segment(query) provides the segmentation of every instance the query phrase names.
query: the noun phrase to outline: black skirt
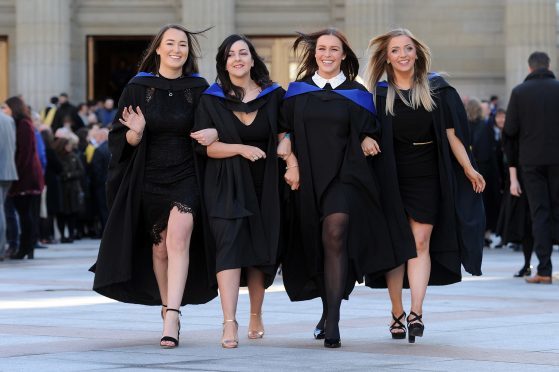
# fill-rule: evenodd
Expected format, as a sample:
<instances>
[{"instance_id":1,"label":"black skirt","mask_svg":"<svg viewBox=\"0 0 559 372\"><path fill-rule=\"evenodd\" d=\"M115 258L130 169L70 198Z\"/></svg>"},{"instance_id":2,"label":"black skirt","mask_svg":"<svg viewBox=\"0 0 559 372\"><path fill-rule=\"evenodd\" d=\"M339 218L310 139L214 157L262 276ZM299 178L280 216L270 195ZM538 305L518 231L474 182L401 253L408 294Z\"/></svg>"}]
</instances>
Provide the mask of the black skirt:
<instances>
[{"instance_id":1,"label":"black skirt","mask_svg":"<svg viewBox=\"0 0 559 372\"><path fill-rule=\"evenodd\" d=\"M437 217L440 201L440 183L438 175L425 175L427 176L409 177L400 177L398 179L401 197L403 202L406 213L409 217L418 222L425 224L436 225Z\"/></svg>"}]
</instances>

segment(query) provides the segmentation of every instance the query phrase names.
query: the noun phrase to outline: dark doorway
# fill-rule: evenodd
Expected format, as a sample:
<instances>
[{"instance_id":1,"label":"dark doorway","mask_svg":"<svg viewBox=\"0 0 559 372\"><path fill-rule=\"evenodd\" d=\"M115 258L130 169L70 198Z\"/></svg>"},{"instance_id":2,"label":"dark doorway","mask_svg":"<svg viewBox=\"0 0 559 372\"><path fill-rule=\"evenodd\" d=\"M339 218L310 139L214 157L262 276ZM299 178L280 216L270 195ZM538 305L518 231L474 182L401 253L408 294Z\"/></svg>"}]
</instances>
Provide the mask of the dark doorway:
<instances>
[{"instance_id":1,"label":"dark doorway","mask_svg":"<svg viewBox=\"0 0 559 372\"><path fill-rule=\"evenodd\" d=\"M87 96L89 100L96 99L102 99L106 97L111 97L117 102L126 83L136 74L141 56L151 40L153 36L88 36L88 79Z\"/></svg>"}]
</instances>

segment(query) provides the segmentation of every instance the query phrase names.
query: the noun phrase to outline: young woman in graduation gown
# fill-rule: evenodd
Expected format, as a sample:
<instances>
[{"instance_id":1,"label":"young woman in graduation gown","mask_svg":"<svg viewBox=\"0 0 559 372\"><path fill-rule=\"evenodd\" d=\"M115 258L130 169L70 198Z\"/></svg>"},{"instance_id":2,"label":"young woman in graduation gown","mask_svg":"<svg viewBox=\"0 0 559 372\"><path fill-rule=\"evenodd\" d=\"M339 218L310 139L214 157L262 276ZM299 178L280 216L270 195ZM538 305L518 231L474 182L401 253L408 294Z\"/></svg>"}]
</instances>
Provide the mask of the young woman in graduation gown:
<instances>
[{"instance_id":1,"label":"young woman in graduation gown","mask_svg":"<svg viewBox=\"0 0 559 372\"><path fill-rule=\"evenodd\" d=\"M481 262L485 224L481 193L485 186L484 178L473 168L466 114L458 93L440 76L428 73L430 65L430 50L406 29L396 29L373 39L369 45L373 52L368 69L371 85L374 89L377 114L382 126L381 154L373 160L379 179L390 231L399 255L408 256L411 250L417 257L391 271L383 278L366 277L366 285L373 287L388 287L392 305L392 323L390 328L393 338L406 338L406 318L409 342L415 342L415 337L423 335L422 308L427 286L451 284L461 280L461 263L472 275L481 275ZM407 319L402 304L402 286L411 287L411 311ZM379 82L381 76L386 73L387 82Z\"/></svg>"},{"instance_id":2,"label":"young woman in graduation gown","mask_svg":"<svg viewBox=\"0 0 559 372\"><path fill-rule=\"evenodd\" d=\"M195 109L202 93L207 87L206 81L197 75L197 57L198 45L194 34L179 25L167 25L162 28L152 41L140 65L140 72L126 85L119 102L119 110L109 136L111 159L107 184L107 192L110 214L102 239L97 261L91 270L95 272L94 290L103 295L123 302L162 306L161 315L164 321L163 336L160 343L162 347L171 348L179 345L180 305L205 303L216 297L217 293L210 285L211 272L203 244L199 211L200 197L193 156L193 142L189 135L194 125ZM217 133L211 129L200 134L217 139Z\"/></svg>"},{"instance_id":3,"label":"young woman in graduation gown","mask_svg":"<svg viewBox=\"0 0 559 372\"><path fill-rule=\"evenodd\" d=\"M199 168L204 182L202 191L204 209L209 225L209 255L213 256L215 269L223 313L223 332L221 344L225 348L236 348L239 344L236 311L240 286L248 286L250 299L250 315L248 339L263 338L262 307L265 289L273 283L277 267L280 220L279 176L277 150L278 142L278 114L284 90L270 80L268 70L250 41L242 35L231 35L225 39L218 49L216 58L217 82L204 92L197 111L195 130L216 128L220 139L208 146L199 146Z\"/></svg>"},{"instance_id":4,"label":"young woman in graduation gown","mask_svg":"<svg viewBox=\"0 0 559 372\"><path fill-rule=\"evenodd\" d=\"M302 48L302 60L298 74L299 80L289 85L282 108L283 121L293 145L293 155L287 161L286 181L292 186L299 176L300 188L295 193L295 206L293 217L298 221L290 226L294 233L282 262L282 270L285 287L291 300L298 301L321 297L323 304L323 314L315 329L314 338L324 340L324 347L341 347L339 324L341 300L348 297L357 281L362 282L365 273L381 273L405 261L396 262L391 251L391 243L381 206L376 180L368 164L368 157L379 153L379 128L375 120L372 96L363 86L355 81L359 69L358 61L345 36L337 29L326 29L310 34L302 34L295 40L294 49Z\"/></svg>"}]
</instances>

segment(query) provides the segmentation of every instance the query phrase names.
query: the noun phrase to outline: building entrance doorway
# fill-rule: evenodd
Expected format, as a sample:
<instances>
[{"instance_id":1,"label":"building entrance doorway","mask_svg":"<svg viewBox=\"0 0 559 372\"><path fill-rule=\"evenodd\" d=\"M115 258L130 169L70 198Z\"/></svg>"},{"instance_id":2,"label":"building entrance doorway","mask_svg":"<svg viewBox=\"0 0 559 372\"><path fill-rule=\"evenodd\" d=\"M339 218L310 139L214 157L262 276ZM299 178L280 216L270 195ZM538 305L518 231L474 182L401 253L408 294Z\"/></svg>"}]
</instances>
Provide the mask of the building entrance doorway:
<instances>
[{"instance_id":1,"label":"building entrance doorway","mask_svg":"<svg viewBox=\"0 0 559 372\"><path fill-rule=\"evenodd\" d=\"M298 64L292 50L292 46L295 39L294 37L278 37L256 36L250 37L259 55L263 58L270 73L272 80L280 84L286 89L289 82L294 81L296 76L296 72Z\"/></svg>"},{"instance_id":2,"label":"building entrance doorway","mask_svg":"<svg viewBox=\"0 0 559 372\"><path fill-rule=\"evenodd\" d=\"M9 62L8 51L8 41L6 36L0 36L0 102L2 102L8 98L9 81L8 76L9 76L8 71Z\"/></svg>"},{"instance_id":3,"label":"building entrance doorway","mask_svg":"<svg viewBox=\"0 0 559 372\"><path fill-rule=\"evenodd\" d=\"M148 46L153 36L87 36L87 96L88 100L104 99L106 97L111 97L117 102L126 84L137 72L138 64L143 52Z\"/></svg>"}]
</instances>

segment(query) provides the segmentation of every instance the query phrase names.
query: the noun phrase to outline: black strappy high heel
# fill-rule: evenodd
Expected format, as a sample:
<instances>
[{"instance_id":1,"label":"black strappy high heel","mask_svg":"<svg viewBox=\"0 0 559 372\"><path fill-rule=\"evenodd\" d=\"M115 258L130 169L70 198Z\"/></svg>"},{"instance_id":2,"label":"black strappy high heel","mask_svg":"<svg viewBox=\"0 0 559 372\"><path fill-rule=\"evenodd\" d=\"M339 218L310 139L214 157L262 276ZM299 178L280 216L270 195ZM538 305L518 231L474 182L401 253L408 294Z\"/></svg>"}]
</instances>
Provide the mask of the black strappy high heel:
<instances>
[{"instance_id":1,"label":"black strappy high heel","mask_svg":"<svg viewBox=\"0 0 559 372\"><path fill-rule=\"evenodd\" d=\"M404 312L398 317L395 316L394 313L391 313L393 320L392 324L391 324L389 329L393 339L405 339L406 337L406 327L402 322L406 317L406 312ZM402 332L394 332L394 330L402 330Z\"/></svg>"},{"instance_id":2,"label":"black strappy high heel","mask_svg":"<svg viewBox=\"0 0 559 372\"><path fill-rule=\"evenodd\" d=\"M160 341L160 345L163 348L170 349L175 348L179 346L180 330L181 326L180 325L180 319L178 319L178 325L177 338L175 339L174 337L168 336L163 336ZM168 308L167 307L166 312L172 311L177 312L180 317L183 314L179 311L181 310ZM174 343L174 345L162 345L161 343L167 341Z\"/></svg>"},{"instance_id":3,"label":"black strappy high heel","mask_svg":"<svg viewBox=\"0 0 559 372\"><path fill-rule=\"evenodd\" d=\"M408 343L415 343L415 337L422 337L424 330L424 325L422 321L422 315L419 315L412 311L407 319L408 337ZM413 316L412 320L409 318Z\"/></svg>"}]
</instances>

